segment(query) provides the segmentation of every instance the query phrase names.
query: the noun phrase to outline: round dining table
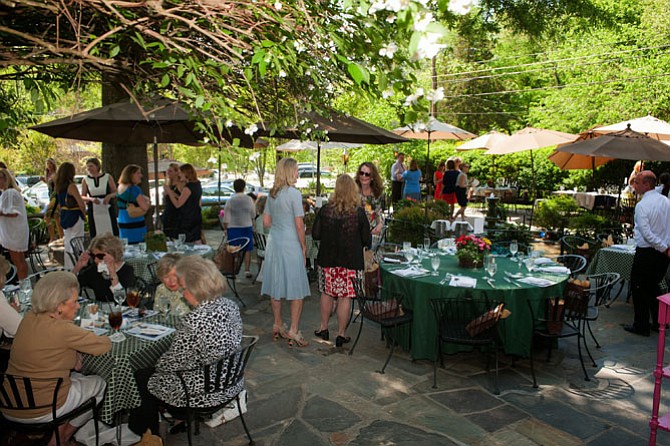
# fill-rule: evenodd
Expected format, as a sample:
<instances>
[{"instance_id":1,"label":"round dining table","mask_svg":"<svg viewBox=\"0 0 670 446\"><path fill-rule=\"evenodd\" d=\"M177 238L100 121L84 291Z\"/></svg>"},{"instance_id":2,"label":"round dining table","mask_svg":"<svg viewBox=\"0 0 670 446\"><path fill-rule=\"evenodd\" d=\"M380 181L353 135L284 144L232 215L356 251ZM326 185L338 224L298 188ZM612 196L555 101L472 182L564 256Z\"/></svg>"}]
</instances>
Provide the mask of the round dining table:
<instances>
[{"instance_id":1,"label":"round dining table","mask_svg":"<svg viewBox=\"0 0 670 446\"><path fill-rule=\"evenodd\" d=\"M177 247L170 241L167 246L169 251L163 252L141 251L137 245L129 245L124 252L124 261L133 267L136 277L140 277L149 283L153 280L149 270L148 265L159 261L161 257L167 253L179 254L183 256L197 255L209 259L213 258L214 254L213 248L205 244L187 244Z\"/></svg>"},{"instance_id":2,"label":"round dining table","mask_svg":"<svg viewBox=\"0 0 670 446\"><path fill-rule=\"evenodd\" d=\"M403 276L403 270L407 270L407 264L388 263L382 260L380 264L382 289L382 298L392 298L399 293L404 297L403 306L413 311L413 319L411 329L404 332L405 336L400 336L399 343L415 359L435 360L437 353L437 322L430 304L430 299L472 298L503 302L511 314L499 324L501 338L505 353L522 357L529 356L531 347L533 322L527 301L531 304L535 313L543 306L545 298L561 295L569 275L528 271L521 263L507 257L496 257L498 270L494 277L494 281L490 283L485 280L488 276L484 268L474 269L459 267L456 255L449 255L439 250L431 250L431 254L439 256L440 265L436 275ZM538 286L520 281L528 278L546 279L546 286ZM452 354L468 347L448 345L442 350ZM426 257L421 262L422 269L432 272L430 258ZM457 283L467 283L469 279L477 279L474 287L453 286ZM466 279L453 281L453 277ZM517 278L508 277L508 273Z\"/></svg>"}]
</instances>

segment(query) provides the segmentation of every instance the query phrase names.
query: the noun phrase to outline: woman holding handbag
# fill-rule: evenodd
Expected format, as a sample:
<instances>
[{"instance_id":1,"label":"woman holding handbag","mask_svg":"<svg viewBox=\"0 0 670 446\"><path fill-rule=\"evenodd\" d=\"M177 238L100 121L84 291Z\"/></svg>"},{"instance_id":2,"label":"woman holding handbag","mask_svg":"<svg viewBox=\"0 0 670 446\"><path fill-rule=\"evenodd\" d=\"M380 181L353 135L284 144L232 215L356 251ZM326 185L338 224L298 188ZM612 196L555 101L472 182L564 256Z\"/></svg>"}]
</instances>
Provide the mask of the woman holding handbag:
<instances>
[{"instance_id":1,"label":"woman holding handbag","mask_svg":"<svg viewBox=\"0 0 670 446\"><path fill-rule=\"evenodd\" d=\"M85 204L74 181L75 169L73 163L65 162L59 166L57 173L55 187L55 191L60 211L60 221L64 234L64 264L67 270L71 270L74 266L76 262L70 241L74 238L84 236L84 222L86 209Z\"/></svg>"},{"instance_id":2,"label":"woman holding handbag","mask_svg":"<svg viewBox=\"0 0 670 446\"><path fill-rule=\"evenodd\" d=\"M147 231L145 219L145 215L150 207L150 202L148 198L143 195L139 185L142 180L142 172L140 166L133 164L128 164L122 171L118 183L117 198L119 211L118 216L118 222L120 237L127 239L130 244L143 242Z\"/></svg>"}]
</instances>

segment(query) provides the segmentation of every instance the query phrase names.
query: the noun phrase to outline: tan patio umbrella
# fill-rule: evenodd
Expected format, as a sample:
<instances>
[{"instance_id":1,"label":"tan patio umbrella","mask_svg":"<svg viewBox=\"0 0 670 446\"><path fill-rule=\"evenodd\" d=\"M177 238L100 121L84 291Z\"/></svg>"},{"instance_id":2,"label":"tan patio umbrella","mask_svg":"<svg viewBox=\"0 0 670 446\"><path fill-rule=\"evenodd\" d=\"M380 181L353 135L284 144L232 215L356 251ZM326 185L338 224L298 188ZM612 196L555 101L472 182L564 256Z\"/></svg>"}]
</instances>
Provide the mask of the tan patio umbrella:
<instances>
[{"instance_id":1,"label":"tan patio umbrella","mask_svg":"<svg viewBox=\"0 0 670 446\"><path fill-rule=\"evenodd\" d=\"M486 152L486 154L493 155L501 155L514 153L524 151L530 151L533 197L536 190L536 180L535 176L533 155L532 151L537 149L574 141L577 135L546 129L540 129L531 127L527 127L511 135L508 139Z\"/></svg>"},{"instance_id":2,"label":"tan patio umbrella","mask_svg":"<svg viewBox=\"0 0 670 446\"><path fill-rule=\"evenodd\" d=\"M599 133L611 133L625 130L630 127L631 130L645 135L658 140L670 140L670 123L650 115L642 117L620 122L615 124L593 128L593 130Z\"/></svg>"},{"instance_id":3,"label":"tan patio umbrella","mask_svg":"<svg viewBox=\"0 0 670 446\"><path fill-rule=\"evenodd\" d=\"M491 131L485 134L468 141L462 144L456 148L457 151L478 150L489 150L499 146L511 136L497 131Z\"/></svg>"},{"instance_id":4,"label":"tan patio umbrella","mask_svg":"<svg viewBox=\"0 0 670 446\"><path fill-rule=\"evenodd\" d=\"M574 142L595 138L601 135L593 130L590 130L580 133L577 139L569 143L559 144L556 150L550 154L548 158L562 170L581 170L590 169L595 170L595 168L615 159L611 157L595 156L565 152L560 150L560 148Z\"/></svg>"}]
</instances>

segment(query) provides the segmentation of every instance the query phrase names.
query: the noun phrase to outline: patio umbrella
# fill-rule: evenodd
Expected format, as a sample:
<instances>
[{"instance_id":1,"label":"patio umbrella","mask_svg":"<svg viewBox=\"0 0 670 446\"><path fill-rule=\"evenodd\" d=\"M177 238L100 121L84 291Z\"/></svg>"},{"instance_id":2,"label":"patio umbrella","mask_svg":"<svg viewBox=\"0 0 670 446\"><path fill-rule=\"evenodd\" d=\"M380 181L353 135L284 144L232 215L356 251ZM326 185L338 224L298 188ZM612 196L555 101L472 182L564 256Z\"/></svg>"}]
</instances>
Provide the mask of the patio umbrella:
<instances>
[{"instance_id":1,"label":"patio umbrella","mask_svg":"<svg viewBox=\"0 0 670 446\"><path fill-rule=\"evenodd\" d=\"M595 156L572 153L561 151L560 148L578 141L581 141L595 138L601 135L592 129L585 132L581 132L577 139L569 143L563 143L558 145L556 150L550 154L548 158L562 170L579 170L590 169L594 169L615 159L611 157Z\"/></svg>"},{"instance_id":2,"label":"patio umbrella","mask_svg":"<svg viewBox=\"0 0 670 446\"><path fill-rule=\"evenodd\" d=\"M462 144L456 148L457 151L478 150L487 150L495 148L499 146L510 137L509 135L496 131L492 131L468 141Z\"/></svg>"},{"instance_id":3,"label":"patio umbrella","mask_svg":"<svg viewBox=\"0 0 670 446\"><path fill-rule=\"evenodd\" d=\"M315 130L325 132L328 141L321 141L317 146L317 162L316 193L320 196L320 165L321 145L325 142L335 142L369 144L383 144L407 142L409 140L360 119L334 111L328 116L323 116L314 112L310 112L300 115L299 119L307 121ZM260 126L256 136L267 136L291 139L300 139L303 133L297 126L273 132L269 129Z\"/></svg>"},{"instance_id":4,"label":"patio umbrella","mask_svg":"<svg viewBox=\"0 0 670 446\"><path fill-rule=\"evenodd\" d=\"M514 153L524 151L530 151L530 155L532 178L533 195L536 189L536 182L533 157L533 150L546 147L574 141L576 135L545 129L540 129L531 127L527 127L510 136L509 138L503 141L497 146L485 152L490 155L500 155Z\"/></svg>"},{"instance_id":5,"label":"patio umbrella","mask_svg":"<svg viewBox=\"0 0 670 446\"><path fill-rule=\"evenodd\" d=\"M625 130L628 128L636 132L645 134L645 135L658 140L670 140L670 123L650 115L642 117L620 122L615 124L595 128L593 129L599 133L611 133Z\"/></svg>"},{"instance_id":6,"label":"patio umbrella","mask_svg":"<svg viewBox=\"0 0 670 446\"><path fill-rule=\"evenodd\" d=\"M331 149L340 149L338 148L347 149L362 147L362 144L354 143L349 143L329 141L326 142L322 141L302 141L294 139L276 147L276 151L293 152L297 152L305 150Z\"/></svg>"},{"instance_id":7,"label":"patio umbrella","mask_svg":"<svg viewBox=\"0 0 670 446\"><path fill-rule=\"evenodd\" d=\"M63 138L119 144L153 144L154 170L155 177L158 178L158 143L179 143L199 146L205 135L196 130L196 122L177 101L159 97L142 100L139 105L129 99L112 104L75 114L71 116L30 127L30 129L58 138ZM229 134L223 135L223 139L239 138L248 147L252 144L250 137L237 128L231 128ZM160 195L157 181L155 181L156 197ZM158 222L158 207L155 208L155 218Z\"/></svg>"}]
</instances>

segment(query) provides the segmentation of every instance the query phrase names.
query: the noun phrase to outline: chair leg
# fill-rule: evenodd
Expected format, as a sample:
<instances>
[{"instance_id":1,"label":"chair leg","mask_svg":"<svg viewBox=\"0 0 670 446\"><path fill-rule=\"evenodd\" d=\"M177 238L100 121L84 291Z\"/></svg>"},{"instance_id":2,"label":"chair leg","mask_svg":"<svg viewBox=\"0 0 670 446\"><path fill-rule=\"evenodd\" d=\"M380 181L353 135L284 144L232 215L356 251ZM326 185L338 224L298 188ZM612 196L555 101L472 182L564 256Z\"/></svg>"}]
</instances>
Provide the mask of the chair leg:
<instances>
[{"instance_id":1,"label":"chair leg","mask_svg":"<svg viewBox=\"0 0 670 446\"><path fill-rule=\"evenodd\" d=\"M353 355L354 350L356 347L358 342L361 335L362 330L364 321L364 317L363 319L362 317L359 325L359 329L355 340L354 343L348 353L350 356Z\"/></svg>"},{"instance_id":2,"label":"chair leg","mask_svg":"<svg viewBox=\"0 0 670 446\"><path fill-rule=\"evenodd\" d=\"M385 373L385 369L388 364L389 364L391 357L392 357L396 342L395 341L391 339L390 344L390 350L386 360L381 370L378 371L378 373L383 374Z\"/></svg>"},{"instance_id":3,"label":"chair leg","mask_svg":"<svg viewBox=\"0 0 670 446\"><path fill-rule=\"evenodd\" d=\"M95 435L95 446L99 446L99 426L98 422L99 414L99 408L98 406L94 401L93 406L93 416Z\"/></svg>"},{"instance_id":4,"label":"chair leg","mask_svg":"<svg viewBox=\"0 0 670 446\"><path fill-rule=\"evenodd\" d=\"M530 355L531 375L532 373L533 383L533 388L538 388L534 367L534 362L533 355L534 343L535 342L531 341Z\"/></svg>"},{"instance_id":5,"label":"chair leg","mask_svg":"<svg viewBox=\"0 0 670 446\"><path fill-rule=\"evenodd\" d=\"M578 337L577 341L578 347L578 353L580 361L584 374L585 377L585 381L590 381L590 379L586 370L581 349L581 342L580 338L582 338L582 336L581 331L578 331Z\"/></svg>"},{"instance_id":6,"label":"chair leg","mask_svg":"<svg viewBox=\"0 0 670 446\"><path fill-rule=\"evenodd\" d=\"M580 336L586 351L592 363L592 367L597 367L597 364L594 359L587 344L586 337L586 328L585 326L589 324L586 320L581 322L581 327Z\"/></svg>"},{"instance_id":7,"label":"chair leg","mask_svg":"<svg viewBox=\"0 0 670 446\"><path fill-rule=\"evenodd\" d=\"M194 412L189 412L187 415L185 422L187 423L186 430L187 428L187 432L188 444L190 446L192 446L192 424L195 417L193 413Z\"/></svg>"},{"instance_id":8,"label":"chair leg","mask_svg":"<svg viewBox=\"0 0 670 446\"><path fill-rule=\"evenodd\" d=\"M243 425L246 434L249 440L249 445L253 445L254 443L249 430L243 416L241 407L239 393L236 398L237 408L238 408L238 412L240 415L240 419Z\"/></svg>"},{"instance_id":9,"label":"chair leg","mask_svg":"<svg viewBox=\"0 0 670 446\"><path fill-rule=\"evenodd\" d=\"M499 367L498 356L498 352L496 343L494 340L493 344L494 354L495 367L494 388L494 394L499 396L500 392L498 382Z\"/></svg>"},{"instance_id":10,"label":"chair leg","mask_svg":"<svg viewBox=\"0 0 670 446\"><path fill-rule=\"evenodd\" d=\"M590 321L587 320L586 323L587 326L592 339L595 342L597 350L598 349L602 348L601 347L592 330L590 325Z\"/></svg>"},{"instance_id":11,"label":"chair leg","mask_svg":"<svg viewBox=\"0 0 670 446\"><path fill-rule=\"evenodd\" d=\"M243 307L247 307L244 301L240 297L236 288L236 282L235 277L226 277L227 282L230 288L234 293L235 297L239 300Z\"/></svg>"},{"instance_id":12,"label":"chair leg","mask_svg":"<svg viewBox=\"0 0 670 446\"><path fill-rule=\"evenodd\" d=\"M265 259L259 259L258 266L258 270L252 281L252 284L255 284L259 275L261 271L262 264L264 260Z\"/></svg>"}]
</instances>

